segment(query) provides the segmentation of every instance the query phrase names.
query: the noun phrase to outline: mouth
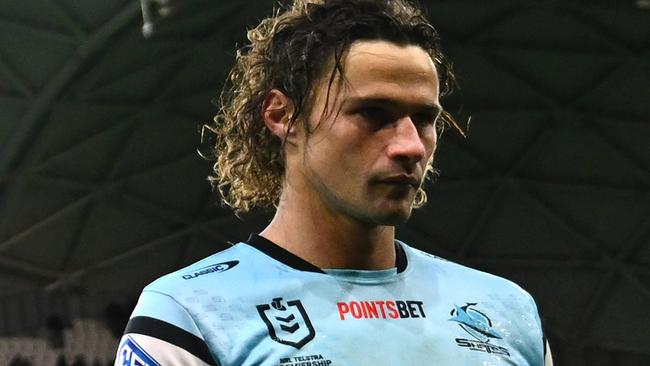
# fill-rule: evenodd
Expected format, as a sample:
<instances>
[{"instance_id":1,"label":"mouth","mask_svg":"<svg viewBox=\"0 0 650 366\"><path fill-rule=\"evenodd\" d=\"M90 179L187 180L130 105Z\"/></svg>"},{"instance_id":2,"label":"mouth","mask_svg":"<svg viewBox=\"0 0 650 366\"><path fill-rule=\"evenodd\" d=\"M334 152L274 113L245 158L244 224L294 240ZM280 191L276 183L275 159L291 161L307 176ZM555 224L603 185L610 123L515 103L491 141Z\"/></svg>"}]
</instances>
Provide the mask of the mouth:
<instances>
[{"instance_id":1,"label":"mouth","mask_svg":"<svg viewBox=\"0 0 650 366\"><path fill-rule=\"evenodd\" d=\"M406 174L402 174L398 175L392 176L385 178L379 180L380 183L397 185L410 186L416 189L419 189L421 183L419 179L417 179L414 175Z\"/></svg>"}]
</instances>

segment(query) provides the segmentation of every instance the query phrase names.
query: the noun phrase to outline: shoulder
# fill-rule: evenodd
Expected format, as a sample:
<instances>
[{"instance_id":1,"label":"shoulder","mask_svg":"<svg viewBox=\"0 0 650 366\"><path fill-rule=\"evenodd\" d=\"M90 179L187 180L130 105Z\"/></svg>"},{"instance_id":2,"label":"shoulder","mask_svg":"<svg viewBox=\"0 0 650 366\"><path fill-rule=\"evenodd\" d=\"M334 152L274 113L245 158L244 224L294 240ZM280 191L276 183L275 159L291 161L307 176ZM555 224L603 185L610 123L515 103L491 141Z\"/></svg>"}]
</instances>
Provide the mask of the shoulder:
<instances>
[{"instance_id":1,"label":"shoulder","mask_svg":"<svg viewBox=\"0 0 650 366\"><path fill-rule=\"evenodd\" d=\"M137 325L133 320L134 318L145 317L149 319L154 319L165 322L199 337L200 332L195 323L195 317L204 311L202 305L211 299L230 293L233 288L240 287L241 277L246 277L251 266L249 262L255 259L254 249L242 243L238 243L229 248L209 256L190 265L160 277L145 287L140 295L138 302L131 316L132 322Z\"/></svg>"},{"instance_id":2,"label":"shoulder","mask_svg":"<svg viewBox=\"0 0 650 366\"><path fill-rule=\"evenodd\" d=\"M175 271L159 277L144 288L143 292L156 292L172 296L179 291L185 292L199 289L207 285L214 286L215 282L222 283L227 283L235 277L240 277L248 272L245 270L250 266L249 262L253 259L255 250L244 243L238 243L228 248L216 253Z\"/></svg>"},{"instance_id":3,"label":"shoulder","mask_svg":"<svg viewBox=\"0 0 650 366\"><path fill-rule=\"evenodd\" d=\"M532 301L532 296L524 289L514 282L503 277L466 266L426 252L412 247L401 242L409 256L409 261L417 270L450 283L462 283L463 287L481 288L486 289L511 292L516 295L528 298Z\"/></svg>"},{"instance_id":4,"label":"shoulder","mask_svg":"<svg viewBox=\"0 0 650 366\"><path fill-rule=\"evenodd\" d=\"M221 293L233 282L233 274L241 276L246 271L247 263L241 259L255 256L252 248L242 242L178 270L160 277L144 288L129 320L117 356L120 362L128 362L132 354L143 360L152 360L151 364L164 364L201 366L218 364L214 359L200 320L211 310L205 308L205 299L213 299Z\"/></svg>"}]
</instances>

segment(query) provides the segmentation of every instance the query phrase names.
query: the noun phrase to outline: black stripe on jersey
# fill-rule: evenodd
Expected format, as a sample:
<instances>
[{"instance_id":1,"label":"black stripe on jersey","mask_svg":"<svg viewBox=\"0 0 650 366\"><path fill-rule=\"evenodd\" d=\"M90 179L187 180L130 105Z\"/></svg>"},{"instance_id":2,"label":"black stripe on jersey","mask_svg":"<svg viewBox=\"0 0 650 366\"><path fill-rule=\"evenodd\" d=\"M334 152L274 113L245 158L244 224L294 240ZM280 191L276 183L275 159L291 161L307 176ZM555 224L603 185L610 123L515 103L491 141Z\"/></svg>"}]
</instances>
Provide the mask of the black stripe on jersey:
<instances>
[{"instance_id":1,"label":"black stripe on jersey","mask_svg":"<svg viewBox=\"0 0 650 366\"><path fill-rule=\"evenodd\" d=\"M319 273L326 273L316 266L297 256L269 240L257 234L251 234L246 242L250 245L271 257L295 269Z\"/></svg>"},{"instance_id":2,"label":"black stripe on jersey","mask_svg":"<svg viewBox=\"0 0 650 366\"><path fill-rule=\"evenodd\" d=\"M257 234L251 234L246 243L250 245L271 257L295 269L319 273L325 273L322 269L306 261L267 239ZM407 266L407 258L403 247L396 242L395 244L396 252L396 262L397 272L403 272Z\"/></svg>"},{"instance_id":3,"label":"black stripe on jersey","mask_svg":"<svg viewBox=\"0 0 650 366\"><path fill-rule=\"evenodd\" d=\"M219 363L214 360L211 355L207 345L202 339L176 326L158 319L144 316L137 316L130 319L126 326L125 333L135 333L150 336L165 341L181 348L187 351L203 361L207 364L213 366L219 366Z\"/></svg>"}]
</instances>

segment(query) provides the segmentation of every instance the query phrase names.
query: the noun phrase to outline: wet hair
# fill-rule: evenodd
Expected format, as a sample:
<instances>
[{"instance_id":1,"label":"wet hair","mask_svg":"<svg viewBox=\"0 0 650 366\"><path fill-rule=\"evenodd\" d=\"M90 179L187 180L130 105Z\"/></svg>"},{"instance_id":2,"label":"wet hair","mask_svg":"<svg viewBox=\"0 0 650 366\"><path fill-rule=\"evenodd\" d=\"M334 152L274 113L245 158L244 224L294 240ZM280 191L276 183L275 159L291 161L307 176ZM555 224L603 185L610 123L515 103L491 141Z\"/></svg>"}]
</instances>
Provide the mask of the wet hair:
<instances>
[{"instance_id":1,"label":"wet hair","mask_svg":"<svg viewBox=\"0 0 650 366\"><path fill-rule=\"evenodd\" d=\"M269 91L277 88L290 99L294 107L288 128L292 127L302 115L308 114L314 87L325 76L330 88L336 75L344 76L342 61L353 42L364 40L384 40L398 44L419 46L429 54L437 69L441 96L449 94L455 83L450 64L442 53L438 34L419 8L405 0L294 0L291 6L277 8L273 15L246 33L250 43L237 50L236 60L219 99L220 108L212 123L204 126L202 134L212 133L211 153L215 162L212 175L208 179L227 205L231 206L238 215L255 207L273 207L277 204L281 194L284 171L283 142L266 127L262 115L262 105ZM450 114L443 111L437 124L439 129L447 125L458 126ZM426 194L421 187L415 198L414 206L418 207L426 203ZM428 176L433 170L431 161L426 169Z\"/></svg>"}]
</instances>

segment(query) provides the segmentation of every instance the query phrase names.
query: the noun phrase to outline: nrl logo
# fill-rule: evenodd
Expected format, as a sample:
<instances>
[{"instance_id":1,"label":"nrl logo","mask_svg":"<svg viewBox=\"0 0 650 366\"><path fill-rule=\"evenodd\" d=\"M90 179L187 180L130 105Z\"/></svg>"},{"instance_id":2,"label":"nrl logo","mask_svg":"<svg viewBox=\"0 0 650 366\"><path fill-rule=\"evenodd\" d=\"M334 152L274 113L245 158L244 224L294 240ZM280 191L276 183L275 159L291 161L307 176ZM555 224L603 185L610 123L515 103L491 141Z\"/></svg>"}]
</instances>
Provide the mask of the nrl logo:
<instances>
[{"instance_id":1,"label":"nrl logo","mask_svg":"<svg viewBox=\"0 0 650 366\"><path fill-rule=\"evenodd\" d=\"M315 337L315 331L303 305L299 300L286 301L286 306L281 298L274 298L270 304L265 304L257 305L256 307L260 316L267 326L271 338L275 341L299 349Z\"/></svg>"}]
</instances>

